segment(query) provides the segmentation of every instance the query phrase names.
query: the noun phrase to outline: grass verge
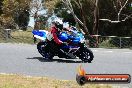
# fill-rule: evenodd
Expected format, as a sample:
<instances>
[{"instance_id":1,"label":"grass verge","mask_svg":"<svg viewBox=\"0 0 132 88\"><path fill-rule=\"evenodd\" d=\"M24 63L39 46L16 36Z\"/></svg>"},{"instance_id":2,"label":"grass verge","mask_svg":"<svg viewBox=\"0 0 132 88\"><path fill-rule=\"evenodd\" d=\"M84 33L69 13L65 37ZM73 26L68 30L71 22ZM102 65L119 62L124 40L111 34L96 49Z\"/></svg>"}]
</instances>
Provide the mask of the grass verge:
<instances>
[{"instance_id":1,"label":"grass verge","mask_svg":"<svg viewBox=\"0 0 132 88\"><path fill-rule=\"evenodd\" d=\"M14 75L0 74L0 88L113 88L109 85L105 84L106 85L96 84L86 84L83 86L79 86L76 82L76 81L57 80L55 79L44 77L34 77L19 75Z\"/></svg>"},{"instance_id":2,"label":"grass verge","mask_svg":"<svg viewBox=\"0 0 132 88\"><path fill-rule=\"evenodd\" d=\"M0 42L5 43L9 43L7 42L14 43L26 43L33 44L33 36L31 30L23 31L18 31L20 30L12 32L11 33L11 38L9 39L0 38Z\"/></svg>"}]
</instances>

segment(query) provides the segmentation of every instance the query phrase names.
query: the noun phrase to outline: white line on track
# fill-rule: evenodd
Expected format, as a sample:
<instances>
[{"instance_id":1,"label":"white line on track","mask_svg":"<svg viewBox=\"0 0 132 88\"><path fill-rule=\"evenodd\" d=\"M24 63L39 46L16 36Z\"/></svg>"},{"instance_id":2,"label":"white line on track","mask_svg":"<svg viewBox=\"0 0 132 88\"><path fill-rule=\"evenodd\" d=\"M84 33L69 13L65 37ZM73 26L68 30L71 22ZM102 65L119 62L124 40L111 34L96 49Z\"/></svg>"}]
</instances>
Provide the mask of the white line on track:
<instances>
[{"instance_id":1,"label":"white line on track","mask_svg":"<svg viewBox=\"0 0 132 88\"><path fill-rule=\"evenodd\" d=\"M97 52L99 50L93 50L91 51Z\"/></svg>"},{"instance_id":2,"label":"white line on track","mask_svg":"<svg viewBox=\"0 0 132 88\"><path fill-rule=\"evenodd\" d=\"M103 51L107 53L112 53L114 51Z\"/></svg>"},{"instance_id":3,"label":"white line on track","mask_svg":"<svg viewBox=\"0 0 132 88\"><path fill-rule=\"evenodd\" d=\"M132 54L132 52L125 52L123 53Z\"/></svg>"}]
</instances>

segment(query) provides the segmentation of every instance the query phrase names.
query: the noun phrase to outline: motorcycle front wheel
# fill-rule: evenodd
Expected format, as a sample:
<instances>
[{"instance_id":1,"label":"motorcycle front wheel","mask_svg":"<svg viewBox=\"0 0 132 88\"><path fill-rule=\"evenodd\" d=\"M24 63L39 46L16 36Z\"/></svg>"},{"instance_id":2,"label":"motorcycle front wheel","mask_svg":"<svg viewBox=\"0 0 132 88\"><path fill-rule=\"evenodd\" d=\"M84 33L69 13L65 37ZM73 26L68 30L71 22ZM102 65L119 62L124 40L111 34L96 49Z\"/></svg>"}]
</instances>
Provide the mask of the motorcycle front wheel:
<instances>
[{"instance_id":1,"label":"motorcycle front wheel","mask_svg":"<svg viewBox=\"0 0 132 88\"><path fill-rule=\"evenodd\" d=\"M91 63L92 59L93 61L94 56L92 51L86 47L85 47L82 49L81 50L79 57L82 61L83 62L84 62L87 63L85 62Z\"/></svg>"},{"instance_id":2,"label":"motorcycle front wheel","mask_svg":"<svg viewBox=\"0 0 132 88\"><path fill-rule=\"evenodd\" d=\"M52 60L54 56L47 50L46 50L45 46L46 48L47 43L45 42L39 42L37 45L38 52L42 55L45 60Z\"/></svg>"}]
</instances>

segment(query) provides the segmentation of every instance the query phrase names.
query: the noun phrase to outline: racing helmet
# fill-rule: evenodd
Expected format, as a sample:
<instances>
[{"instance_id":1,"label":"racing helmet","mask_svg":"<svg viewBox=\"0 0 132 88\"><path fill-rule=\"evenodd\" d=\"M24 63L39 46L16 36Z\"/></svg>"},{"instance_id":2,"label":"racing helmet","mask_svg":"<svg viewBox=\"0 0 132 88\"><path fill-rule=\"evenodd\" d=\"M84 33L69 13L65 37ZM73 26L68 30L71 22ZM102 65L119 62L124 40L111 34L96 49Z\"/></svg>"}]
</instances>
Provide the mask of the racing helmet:
<instances>
[{"instance_id":1,"label":"racing helmet","mask_svg":"<svg viewBox=\"0 0 132 88\"><path fill-rule=\"evenodd\" d=\"M55 20L54 21L56 28L58 28L60 30L64 29L63 28L63 23L61 19L58 18Z\"/></svg>"}]
</instances>

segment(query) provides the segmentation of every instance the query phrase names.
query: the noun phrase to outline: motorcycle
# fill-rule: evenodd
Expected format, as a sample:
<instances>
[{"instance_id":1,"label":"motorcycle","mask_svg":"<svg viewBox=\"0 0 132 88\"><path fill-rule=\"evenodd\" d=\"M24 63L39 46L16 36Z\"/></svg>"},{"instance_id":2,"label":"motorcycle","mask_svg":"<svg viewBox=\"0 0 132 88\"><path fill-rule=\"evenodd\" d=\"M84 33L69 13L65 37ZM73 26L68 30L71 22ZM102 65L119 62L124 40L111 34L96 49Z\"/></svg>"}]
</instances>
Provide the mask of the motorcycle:
<instances>
[{"instance_id":1,"label":"motorcycle","mask_svg":"<svg viewBox=\"0 0 132 88\"><path fill-rule=\"evenodd\" d=\"M59 50L61 51L59 52L54 52L53 49L54 45L53 47L48 46L50 44L51 44L51 46L53 46L52 45L51 41L52 39L52 35L50 34L51 33L45 30L33 30L32 32L34 36L35 37L41 40L37 45L38 52L42 55L45 59L52 60L54 56L58 56L60 58L66 58L66 59L70 58L74 59L78 58L82 60L82 62L86 62L91 63L92 59L93 61L94 56L92 51L86 46L85 41L84 35L75 28L71 29L70 33L69 33L65 31L60 33L58 36L59 39L64 42L67 42L68 45L61 46ZM65 53L64 57L63 55L62 57L62 53ZM47 46L49 47L47 49Z\"/></svg>"}]
</instances>

